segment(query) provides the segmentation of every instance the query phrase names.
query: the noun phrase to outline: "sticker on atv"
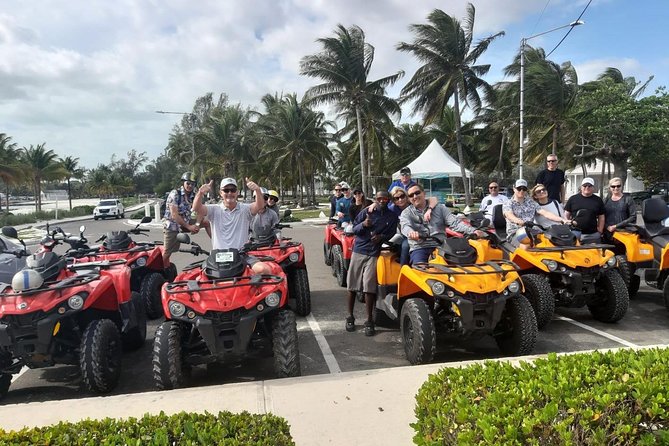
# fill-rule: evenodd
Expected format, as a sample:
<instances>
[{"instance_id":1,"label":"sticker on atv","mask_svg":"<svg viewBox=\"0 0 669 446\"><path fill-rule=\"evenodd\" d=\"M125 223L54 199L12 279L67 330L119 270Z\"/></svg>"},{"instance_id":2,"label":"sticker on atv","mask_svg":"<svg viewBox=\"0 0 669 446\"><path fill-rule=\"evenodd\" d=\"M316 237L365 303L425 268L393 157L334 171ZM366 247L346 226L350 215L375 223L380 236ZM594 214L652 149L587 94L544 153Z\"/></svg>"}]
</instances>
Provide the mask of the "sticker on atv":
<instances>
[{"instance_id":1,"label":"sticker on atv","mask_svg":"<svg viewBox=\"0 0 669 446\"><path fill-rule=\"evenodd\" d=\"M234 259L234 253L232 252L218 252L216 253L216 257L215 259L216 263L229 263L233 261Z\"/></svg>"}]
</instances>

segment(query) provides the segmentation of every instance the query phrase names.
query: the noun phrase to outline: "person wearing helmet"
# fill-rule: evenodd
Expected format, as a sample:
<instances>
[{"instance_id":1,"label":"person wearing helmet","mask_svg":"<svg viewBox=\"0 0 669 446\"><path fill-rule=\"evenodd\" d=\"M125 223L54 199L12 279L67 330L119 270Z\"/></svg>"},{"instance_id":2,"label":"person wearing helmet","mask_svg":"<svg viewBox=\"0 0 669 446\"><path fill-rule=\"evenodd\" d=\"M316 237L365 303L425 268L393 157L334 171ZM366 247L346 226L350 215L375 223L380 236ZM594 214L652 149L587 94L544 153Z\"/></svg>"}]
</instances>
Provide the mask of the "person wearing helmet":
<instances>
[{"instance_id":1,"label":"person wearing helmet","mask_svg":"<svg viewBox=\"0 0 669 446\"><path fill-rule=\"evenodd\" d=\"M266 188L260 188L265 204L265 206L259 209L257 214L253 218L251 224L251 237L253 241L262 243L267 242L274 241L275 236L274 227L279 221L278 214L270 210L268 204L269 194ZM256 196L256 192L254 192L254 199Z\"/></svg>"},{"instance_id":2,"label":"person wearing helmet","mask_svg":"<svg viewBox=\"0 0 669 446\"><path fill-rule=\"evenodd\" d=\"M279 195L277 191L275 190L268 190L268 199L267 208L273 211L279 216L279 207L278 203L279 199Z\"/></svg>"},{"instance_id":3,"label":"person wearing helmet","mask_svg":"<svg viewBox=\"0 0 669 446\"><path fill-rule=\"evenodd\" d=\"M191 212L195 195L195 187L197 183L195 176L192 172L185 172L181 177L182 184L180 188L171 191L166 200L165 212L163 216L164 247L163 254L163 259L164 265L169 266L171 254L179 250L180 244L177 240L177 235L181 230L191 232L193 235L199 232L200 226L191 221Z\"/></svg>"}]
</instances>

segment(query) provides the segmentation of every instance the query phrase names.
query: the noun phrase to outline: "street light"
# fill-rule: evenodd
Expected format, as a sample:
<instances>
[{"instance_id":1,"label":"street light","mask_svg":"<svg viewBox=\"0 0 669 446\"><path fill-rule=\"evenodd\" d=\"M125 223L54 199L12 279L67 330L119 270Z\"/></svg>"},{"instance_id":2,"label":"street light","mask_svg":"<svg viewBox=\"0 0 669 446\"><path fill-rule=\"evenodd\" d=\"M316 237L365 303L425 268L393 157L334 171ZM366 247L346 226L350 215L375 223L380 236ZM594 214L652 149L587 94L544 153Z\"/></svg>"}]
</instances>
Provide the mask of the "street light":
<instances>
[{"instance_id":1,"label":"street light","mask_svg":"<svg viewBox=\"0 0 669 446\"><path fill-rule=\"evenodd\" d=\"M575 21L570 23L547 31L536 34L526 38L521 38L520 45L520 105L519 128L519 137L520 141L519 156L519 178L523 179L523 157L525 136L524 131L524 72L525 58L524 56L525 46L528 40L565 28L578 26L584 24L584 22L580 20Z\"/></svg>"},{"instance_id":2,"label":"street light","mask_svg":"<svg viewBox=\"0 0 669 446\"><path fill-rule=\"evenodd\" d=\"M189 131L191 142L191 156L192 154L191 160L190 167L193 171L195 164L195 158L194 135L194 127L196 116L192 113L183 112L167 111L162 111L160 110L155 113L164 114L174 114L186 116L189 116L190 125L189 127Z\"/></svg>"}]
</instances>

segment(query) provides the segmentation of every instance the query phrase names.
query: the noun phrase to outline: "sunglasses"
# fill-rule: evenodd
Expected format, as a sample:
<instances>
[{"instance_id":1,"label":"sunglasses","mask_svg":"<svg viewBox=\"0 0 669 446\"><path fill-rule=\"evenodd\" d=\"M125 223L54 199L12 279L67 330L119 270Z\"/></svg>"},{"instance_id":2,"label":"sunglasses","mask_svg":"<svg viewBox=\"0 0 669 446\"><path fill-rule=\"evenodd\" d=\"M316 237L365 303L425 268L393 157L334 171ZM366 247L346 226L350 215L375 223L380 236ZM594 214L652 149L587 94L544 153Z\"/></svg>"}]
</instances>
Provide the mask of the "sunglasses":
<instances>
[{"instance_id":1,"label":"sunglasses","mask_svg":"<svg viewBox=\"0 0 669 446\"><path fill-rule=\"evenodd\" d=\"M409 176L412 174L408 173L402 173L399 175L404 176Z\"/></svg>"},{"instance_id":2,"label":"sunglasses","mask_svg":"<svg viewBox=\"0 0 669 446\"><path fill-rule=\"evenodd\" d=\"M235 188L225 188L220 190L224 193L236 193L237 191L237 189Z\"/></svg>"},{"instance_id":3,"label":"sunglasses","mask_svg":"<svg viewBox=\"0 0 669 446\"><path fill-rule=\"evenodd\" d=\"M583 187L590 188L594 187L594 185L590 184L585 184L581 186Z\"/></svg>"},{"instance_id":4,"label":"sunglasses","mask_svg":"<svg viewBox=\"0 0 669 446\"><path fill-rule=\"evenodd\" d=\"M393 200L396 201L402 199L406 199L406 195L405 194L401 194L403 195L395 196L394 195Z\"/></svg>"},{"instance_id":5,"label":"sunglasses","mask_svg":"<svg viewBox=\"0 0 669 446\"><path fill-rule=\"evenodd\" d=\"M340 189L334 189L335 192L339 192L342 190Z\"/></svg>"},{"instance_id":6,"label":"sunglasses","mask_svg":"<svg viewBox=\"0 0 669 446\"><path fill-rule=\"evenodd\" d=\"M421 195L422 192L420 191L415 191L417 192L407 194L409 198L413 198L417 196Z\"/></svg>"},{"instance_id":7,"label":"sunglasses","mask_svg":"<svg viewBox=\"0 0 669 446\"><path fill-rule=\"evenodd\" d=\"M361 195L364 193L360 191L357 191L353 193L356 195Z\"/></svg>"},{"instance_id":8,"label":"sunglasses","mask_svg":"<svg viewBox=\"0 0 669 446\"><path fill-rule=\"evenodd\" d=\"M490 191L491 190L495 190L498 189L498 186L489 186Z\"/></svg>"},{"instance_id":9,"label":"sunglasses","mask_svg":"<svg viewBox=\"0 0 669 446\"><path fill-rule=\"evenodd\" d=\"M190 181L186 181L186 183L185 181L186 185L191 186L193 186L197 183Z\"/></svg>"},{"instance_id":10,"label":"sunglasses","mask_svg":"<svg viewBox=\"0 0 669 446\"><path fill-rule=\"evenodd\" d=\"M559 160L555 159L553 160L547 160L547 163L555 163Z\"/></svg>"},{"instance_id":11,"label":"sunglasses","mask_svg":"<svg viewBox=\"0 0 669 446\"><path fill-rule=\"evenodd\" d=\"M545 193L547 192L546 189L539 189L534 192L537 194Z\"/></svg>"},{"instance_id":12,"label":"sunglasses","mask_svg":"<svg viewBox=\"0 0 669 446\"><path fill-rule=\"evenodd\" d=\"M614 189L620 188L623 186L619 185L611 185L610 187Z\"/></svg>"},{"instance_id":13,"label":"sunglasses","mask_svg":"<svg viewBox=\"0 0 669 446\"><path fill-rule=\"evenodd\" d=\"M264 200L266 201L270 198L269 197L268 195L263 195Z\"/></svg>"},{"instance_id":14,"label":"sunglasses","mask_svg":"<svg viewBox=\"0 0 669 446\"><path fill-rule=\"evenodd\" d=\"M376 200L378 202L387 202L390 200L386 197L377 197Z\"/></svg>"},{"instance_id":15,"label":"sunglasses","mask_svg":"<svg viewBox=\"0 0 669 446\"><path fill-rule=\"evenodd\" d=\"M276 197L270 196L268 199L272 201L278 201L278 198Z\"/></svg>"},{"instance_id":16,"label":"sunglasses","mask_svg":"<svg viewBox=\"0 0 669 446\"><path fill-rule=\"evenodd\" d=\"M341 191L347 191L350 189L348 188L342 188Z\"/></svg>"},{"instance_id":17,"label":"sunglasses","mask_svg":"<svg viewBox=\"0 0 669 446\"><path fill-rule=\"evenodd\" d=\"M521 191L527 191L528 189L527 187L521 186L522 187L517 187L516 190Z\"/></svg>"}]
</instances>

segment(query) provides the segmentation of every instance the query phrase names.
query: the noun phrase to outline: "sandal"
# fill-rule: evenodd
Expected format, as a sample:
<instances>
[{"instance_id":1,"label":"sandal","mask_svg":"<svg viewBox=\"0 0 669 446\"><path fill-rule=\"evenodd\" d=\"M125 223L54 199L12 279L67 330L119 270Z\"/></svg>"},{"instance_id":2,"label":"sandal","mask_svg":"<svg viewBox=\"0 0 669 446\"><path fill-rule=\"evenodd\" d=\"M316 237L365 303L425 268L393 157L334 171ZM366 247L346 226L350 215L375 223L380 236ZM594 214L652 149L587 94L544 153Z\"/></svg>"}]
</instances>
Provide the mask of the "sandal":
<instances>
[{"instance_id":1,"label":"sandal","mask_svg":"<svg viewBox=\"0 0 669 446\"><path fill-rule=\"evenodd\" d=\"M346 318L346 331L349 332L353 332L355 329L355 318L352 316L350 316Z\"/></svg>"},{"instance_id":2,"label":"sandal","mask_svg":"<svg viewBox=\"0 0 669 446\"><path fill-rule=\"evenodd\" d=\"M375 330L374 323L371 321L366 321L364 325L364 330L365 336L374 336L375 334Z\"/></svg>"}]
</instances>

